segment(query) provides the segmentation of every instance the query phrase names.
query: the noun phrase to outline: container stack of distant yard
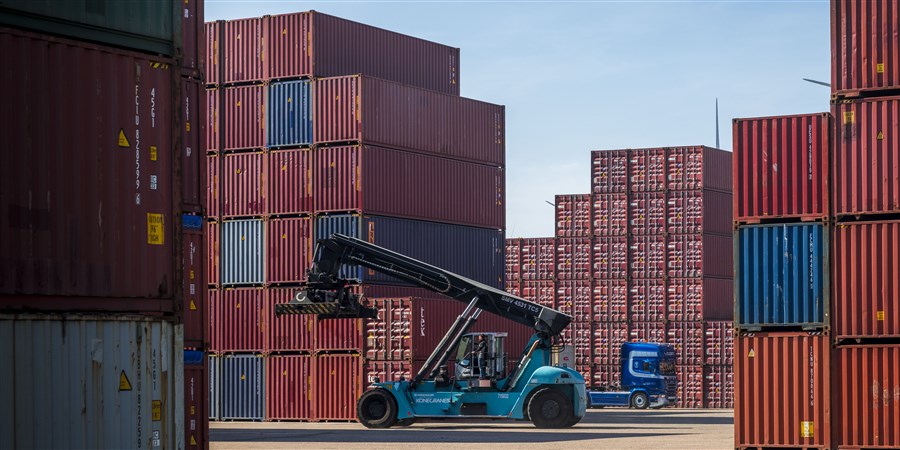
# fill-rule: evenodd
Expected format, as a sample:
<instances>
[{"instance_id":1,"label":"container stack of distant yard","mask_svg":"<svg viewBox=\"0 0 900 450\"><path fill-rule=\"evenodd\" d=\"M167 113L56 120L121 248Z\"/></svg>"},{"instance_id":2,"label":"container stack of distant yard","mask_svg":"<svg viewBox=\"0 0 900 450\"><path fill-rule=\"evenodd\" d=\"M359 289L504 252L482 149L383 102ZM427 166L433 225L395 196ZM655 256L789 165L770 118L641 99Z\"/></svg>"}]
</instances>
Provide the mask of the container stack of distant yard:
<instances>
[{"instance_id":1,"label":"container stack of distant yard","mask_svg":"<svg viewBox=\"0 0 900 450\"><path fill-rule=\"evenodd\" d=\"M203 9L200 1L37 2L12 0L0 4L0 45L3 57L0 117L0 193L0 342L7 360L0 372L4 393L0 413L0 448L102 447L127 448L207 448L206 334L204 221L202 115L204 72L202 29Z\"/></svg>"},{"instance_id":2,"label":"container stack of distant yard","mask_svg":"<svg viewBox=\"0 0 900 450\"><path fill-rule=\"evenodd\" d=\"M370 298L379 310L379 320L318 320L313 316L275 318L273 305L288 301L305 279L317 240L339 233L356 237L493 286L503 286L505 108L459 96L459 49L315 12L299 13L206 23L208 58L208 196L213 218L210 224L210 329L215 356L209 358L217 373L211 418L226 420L354 420L356 400L369 379L407 377L429 353L464 306L373 271L344 267L340 276L356 281L359 292ZM523 327L482 317L477 329L495 328L521 337Z\"/></svg>"},{"instance_id":3,"label":"container stack of distant yard","mask_svg":"<svg viewBox=\"0 0 900 450\"><path fill-rule=\"evenodd\" d=\"M620 347L626 341L644 341L674 344L677 354L680 407L731 407L731 401L732 269L730 153L702 146L594 151L591 155L592 193L556 196L556 237L507 239L507 291L574 315L574 321L564 336L575 348L575 367L585 376L589 387L599 388L620 383Z\"/></svg>"}]
</instances>

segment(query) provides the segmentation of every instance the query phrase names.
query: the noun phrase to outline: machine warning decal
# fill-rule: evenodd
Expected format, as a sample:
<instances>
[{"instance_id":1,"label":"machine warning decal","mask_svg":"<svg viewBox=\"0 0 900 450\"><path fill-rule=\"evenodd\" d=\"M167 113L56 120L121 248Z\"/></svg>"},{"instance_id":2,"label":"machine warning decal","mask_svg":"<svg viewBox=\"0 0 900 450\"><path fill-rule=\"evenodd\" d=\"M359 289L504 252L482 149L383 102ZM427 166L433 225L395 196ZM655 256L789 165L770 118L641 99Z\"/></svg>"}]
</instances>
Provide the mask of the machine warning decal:
<instances>
[{"instance_id":1,"label":"machine warning decal","mask_svg":"<svg viewBox=\"0 0 900 450\"><path fill-rule=\"evenodd\" d=\"M120 130L118 134L118 143L117 143L119 147L127 148L130 147L130 143L125 135L124 131L125 130L120 128Z\"/></svg>"},{"instance_id":2,"label":"machine warning decal","mask_svg":"<svg viewBox=\"0 0 900 450\"><path fill-rule=\"evenodd\" d=\"M131 383L130 383L124 370L122 370L120 375L119 382L119 386L118 390L121 391L131 391L132 389Z\"/></svg>"},{"instance_id":3,"label":"machine warning decal","mask_svg":"<svg viewBox=\"0 0 900 450\"><path fill-rule=\"evenodd\" d=\"M153 245L164 245L164 215L162 214L147 213L147 228L148 244Z\"/></svg>"}]
</instances>

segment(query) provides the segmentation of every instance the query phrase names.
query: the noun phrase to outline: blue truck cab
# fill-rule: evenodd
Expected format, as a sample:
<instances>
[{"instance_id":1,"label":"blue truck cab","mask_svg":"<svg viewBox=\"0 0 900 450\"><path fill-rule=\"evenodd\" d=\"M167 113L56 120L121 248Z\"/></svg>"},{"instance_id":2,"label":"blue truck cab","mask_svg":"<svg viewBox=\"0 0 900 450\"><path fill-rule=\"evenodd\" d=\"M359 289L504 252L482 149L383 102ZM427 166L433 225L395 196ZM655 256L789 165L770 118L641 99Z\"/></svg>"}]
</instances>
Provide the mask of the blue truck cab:
<instances>
[{"instance_id":1,"label":"blue truck cab","mask_svg":"<svg viewBox=\"0 0 900 450\"><path fill-rule=\"evenodd\" d=\"M622 345L621 354L621 385L604 386L587 392L591 407L629 407L641 409L649 408L661 408L676 402L677 381L675 371L676 354L672 345L641 342L629 342Z\"/></svg>"}]
</instances>

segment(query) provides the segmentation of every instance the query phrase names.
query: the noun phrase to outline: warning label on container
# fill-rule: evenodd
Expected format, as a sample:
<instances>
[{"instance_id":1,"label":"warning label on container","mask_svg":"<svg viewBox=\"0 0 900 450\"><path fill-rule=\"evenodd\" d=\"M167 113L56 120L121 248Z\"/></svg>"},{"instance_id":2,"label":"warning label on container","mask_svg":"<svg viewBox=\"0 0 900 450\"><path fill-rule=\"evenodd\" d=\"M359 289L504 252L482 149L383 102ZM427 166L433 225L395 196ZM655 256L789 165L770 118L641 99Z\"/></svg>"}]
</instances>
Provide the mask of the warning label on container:
<instances>
[{"instance_id":1,"label":"warning label on container","mask_svg":"<svg viewBox=\"0 0 900 450\"><path fill-rule=\"evenodd\" d=\"M126 136L125 137L124 129L120 129L119 133L118 134L118 140L117 145L120 147L126 148L130 147L130 144Z\"/></svg>"},{"instance_id":2,"label":"warning label on container","mask_svg":"<svg viewBox=\"0 0 900 450\"><path fill-rule=\"evenodd\" d=\"M754 358L755 356L755 351L752 349L750 349L748 353L748 358Z\"/></svg>"},{"instance_id":3,"label":"warning label on container","mask_svg":"<svg viewBox=\"0 0 900 450\"><path fill-rule=\"evenodd\" d=\"M153 161L157 161L158 157L158 150L157 146L150 146L150 160Z\"/></svg>"},{"instance_id":4,"label":"warning label on container","mask_svg":"<svg viewBox=\"0 0 900 450\"><path fill-rule=\"evenodd\" d=\"M884 63L877 63L876 66L876 72L880 74L884 73L884 69L885 67Z\"/></svg>"},{"instance_id":5,"label":"warning label on container","mask_svg":"<svg viewBox=\"0 0 900 450\"><path fill-rule=\"evenodd\" d=\"M843 122L846 126L846 124L851 124L855 123L855 116L854 111L845 111L843 115Z\"/></svg>"},{"instance_id":6,"label":"warning label on container","mask_svg":"<svg viewBox=\"0 0 900 450\"><path fill-rule=\"evenodd\" d=\"M147 226L148 244L153 245L164 245L164 214L159 214L147 213Z\"/></svg>"},{"instance_id":7,"label":"warning label on container","mask_svg":"<svg viewBox=\"0 0 900 450\"><path fill-rule=\"evenodd\" d=\"M814 423L811 421L801 421L800 425L801 431L801 438L814 438Z\"/></svg>"},{"instance_id":8,"label":"warning label on container","mask_svg":"<svg viewBox=\"0 0 900 450\"><path fill-rule=\"evenodd\" d=\"M152 402L152 421L160 421L161 419L161 401L159 400L155 400L153 401Z\"/></svg>"},{"instance_id":9,"label":"warning label on container","mask_svg":"<svg viewBox=\"0 0 900 450\"><path fill-rule=\"evenodd\" d=\"M197 307L193 299L191 299L190 302L189 306L190 310L195 311L197 310Z\"/></svg>"},{"instance_id":10,"label":"warning label on container","mask_svg":"<svg viewBox=\"0 0 900 450\"><path fill-rule=\"evenodd\" d=\"M121 391L131 391L132 389L131 383L130 383L124 370L122 370L120 376L119 382L119 386L118 390Z\"/></svg>"},{"instance_id":11,"label":"warning label on container","mask_svg":"<svg viewBox=\"0 0 900 450\"><path fill-rule=\"evenodd\" d=\"M191 435L190 440L190 445L192 446L196 446L198 445L196 440L195 439L193 435Z\"/></svg>"},{"instance_id":12,"label":"warning label on container","mask_svg":"<svg viewBox=\"0 0 900 450\"><path fill-rule=\"evenodd\" d=\"M879 131L877 134L876 139L878 140L882 140L884 139L884 135L882 131Z\"/></svg>"},{"instance_id":13,"label":"warning label on container","mask_svg":"<svg viewBox=\"0 0 900 450\"><path fill-rule=\"evenodd\" d=\"M880 321L884 321L885 319L885 311L881 310L883 311L877 311L876 316L877 320Z\"/></svg>"}]
</instances>

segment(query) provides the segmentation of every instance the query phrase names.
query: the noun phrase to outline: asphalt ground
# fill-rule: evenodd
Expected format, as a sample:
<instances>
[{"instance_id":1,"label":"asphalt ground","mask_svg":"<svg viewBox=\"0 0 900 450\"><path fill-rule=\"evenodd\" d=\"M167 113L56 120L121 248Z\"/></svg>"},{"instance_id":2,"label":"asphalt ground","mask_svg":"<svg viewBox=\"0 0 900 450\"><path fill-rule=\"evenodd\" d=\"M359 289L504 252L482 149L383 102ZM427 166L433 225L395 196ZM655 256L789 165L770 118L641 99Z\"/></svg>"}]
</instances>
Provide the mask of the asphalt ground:
<instances>
[{"instance_id":1,"label":"asphalt ground","mask_svg":"<svg viewBox=\"0 0 900 450\"><path fill-rule=\"evenodd\" d=\"M212 449L365 449L516 449L523 448L546 449L677 449L682 450L733 449L733 410L662 409L658 410L597 409L589 410L585 418L573 428L560 430L537 429L528 422L514 421L438 421L420 422L406 428L393 428L385 430L368 429L356 423L250 422L211 422L210 435Z\"/></svg>"}]
</instances>

